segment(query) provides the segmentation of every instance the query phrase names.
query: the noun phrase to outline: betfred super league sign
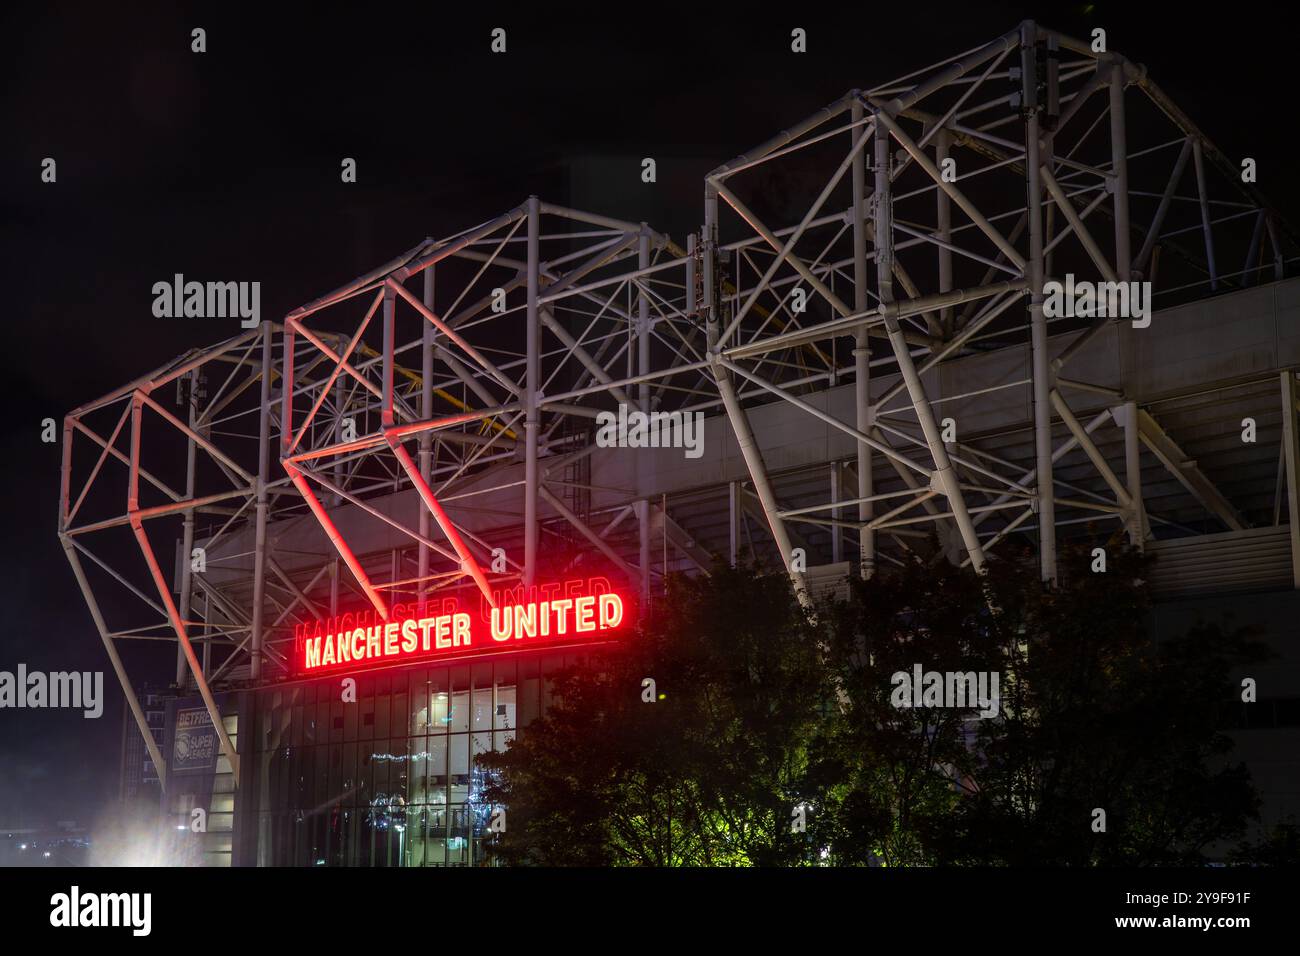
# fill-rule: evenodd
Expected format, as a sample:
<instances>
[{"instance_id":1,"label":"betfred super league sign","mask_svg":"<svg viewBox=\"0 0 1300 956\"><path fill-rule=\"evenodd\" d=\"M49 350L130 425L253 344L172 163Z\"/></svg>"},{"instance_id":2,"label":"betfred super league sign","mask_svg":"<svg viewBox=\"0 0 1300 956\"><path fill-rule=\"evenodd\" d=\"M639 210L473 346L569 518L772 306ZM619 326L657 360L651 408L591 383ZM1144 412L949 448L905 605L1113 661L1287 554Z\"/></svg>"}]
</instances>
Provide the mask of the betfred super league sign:
<instances>
[{"instance_id":1,"label":"betfred super league sign","mask_svg":"<svg viewBox=\"0 0 1300 956\"><path fill-rule=\"evenodd\" d=\"M536 648L615 639L623 629L627 615L623 596L613 590L606 579L597 577L495 592L495 607L484 598L473 612L462 608L454 597L419 604L395 604L387 621L372 611L362 611L300 625L295 630L295 655L299 671L306 674Z\"/></svg>"}]
</instances>

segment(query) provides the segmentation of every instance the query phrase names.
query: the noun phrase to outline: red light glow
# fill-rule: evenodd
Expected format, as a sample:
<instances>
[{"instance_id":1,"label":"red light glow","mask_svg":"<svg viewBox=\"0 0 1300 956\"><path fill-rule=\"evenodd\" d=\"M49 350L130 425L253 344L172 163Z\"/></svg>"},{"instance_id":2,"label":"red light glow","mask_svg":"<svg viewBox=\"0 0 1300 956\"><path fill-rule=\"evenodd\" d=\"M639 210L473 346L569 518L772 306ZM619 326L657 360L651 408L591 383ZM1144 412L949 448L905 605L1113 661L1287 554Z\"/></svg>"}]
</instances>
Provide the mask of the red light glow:
<instances>
[{"instance_id":1,"label":"red light glow","mask_svg":"<svg viewBox=\"0 0 1300 956\"><path fill-rule=\"evenodd\" d=\"M610 640L617 636L626 618L624 600L603 577L496 593L496 608L483 601L477 616L460 609L453 598L421 606L394 606L395 616L387 621L373 620L364 611L298 627L295 645L301 672L308 673L399 664L415 660L506 652L548 645Z\"/></svg>"}]
</instances>

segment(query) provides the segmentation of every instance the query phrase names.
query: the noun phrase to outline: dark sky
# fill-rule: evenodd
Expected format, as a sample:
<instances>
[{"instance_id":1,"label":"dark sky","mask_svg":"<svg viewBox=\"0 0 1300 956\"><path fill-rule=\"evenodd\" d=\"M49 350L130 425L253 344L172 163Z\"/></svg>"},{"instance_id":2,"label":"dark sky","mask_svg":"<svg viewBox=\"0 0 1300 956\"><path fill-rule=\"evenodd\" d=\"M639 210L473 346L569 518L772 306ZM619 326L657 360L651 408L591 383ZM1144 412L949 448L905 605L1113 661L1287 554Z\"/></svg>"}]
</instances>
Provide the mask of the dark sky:
<instances>
[{"instance_id":1,"label":"dark sky","mask_svg":"<svg viewBox=\"0 0 1300 956\"><path fill-rule=\"evenodd\" d=\"M262 316L276 317L417 243L496 216L534 193L563 202L570 163L583 157L659 157L660 184L643 188L633 160L625 180L580 184L585 206L630 219L646 219L679 240L698 223L703 174L851 89L886 80L998 36L1027 16L1082 38L1097 24L1107 29L1111 47L1148 66L1158 82L1229 154L1258 157L1263 192L1293 220L1300 208L1296 185L1268 172L1288 170L1289 105L1271 83L1291 68L1290 30L1269 11L1194 19L1195 5L1098 4L794 5L787 14L768 4L641 4L602 4L586 19L564 20L554 4L514 13L492 3L491 14L461 20L446 4L328 6L271 12L266 5L7 4L0 27L0 255L5 283L3 555L0 669L105 670L109 697L104 718L90 722L71 712L0 710L0 827L67 818L89 821L116 791L122 698L56 536L59 448L40 442L40 425L183 352L234 334L201 321L153 318L151 285L176 273L262 282ZM172 649L127 657L134 674L171 673ZM40 162L47 155L58 160L58 183L40 183ZM808 30L809 53L789 53L790 29ZM490 29L508 30L508 54L489 53ZM343 156L358 159L359 183L339 182ZM191 53L190 30L207 29L208 53Z\"/></svg>"}]
</instances>

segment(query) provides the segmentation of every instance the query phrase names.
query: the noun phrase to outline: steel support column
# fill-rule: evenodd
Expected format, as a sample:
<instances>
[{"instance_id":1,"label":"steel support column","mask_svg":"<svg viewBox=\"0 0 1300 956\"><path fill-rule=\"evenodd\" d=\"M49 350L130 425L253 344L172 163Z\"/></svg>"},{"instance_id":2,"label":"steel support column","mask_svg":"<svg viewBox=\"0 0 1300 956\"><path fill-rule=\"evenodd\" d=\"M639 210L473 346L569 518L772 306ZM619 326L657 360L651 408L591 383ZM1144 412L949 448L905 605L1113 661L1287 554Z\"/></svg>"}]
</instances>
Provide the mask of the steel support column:
<instances>
[{"instance_id":1,"label":"steel support column","mask_svg":"<svg viewBox=\"0 0 1300 956\"><path fill-rule=\"evenodd\" d=\"M70 537L61 534L62 545L102 641L138 729L141 734L164 791L167 785L167 769L150 727L126 672L86 577ZM183 660L184 646L179 645Z\"/></svg>"},{"instance_id":2,"label":"steel support column","mask_svg":"<svg viewBox=\"0 0 1300 956\"><path fill-rule=\"evenodd\" d=\"M538 526L539 475L538 464L539 404L538 397L541 381L540 373L539 276L540 208L537 196L530 196L527 205L527 258L526 361L524 406L525 414L525 431L524 586L531 586L536 582L539 535Z\"/></svg>"},{"instance_id":3,"label":"steel support column","mask_svg":"<svg viewBox=\"0 0 1300 956\"><path fill-rule=\"evenodd\" d=\"M1289 532L1294 588L1300 589L1300 430L1297 423L1297 392L1295 374L1290 369L1280 373L1283 435L1283 449L1286 466Z\"/></svg>"},{"instance_id":4,"label":"steel support column","mask_svg":"<svg viewBox=\"0 0 1300 956\"><path fill-rule=\"evenodd\" d=\"M865 150L858 150L853 159L851 174L852 187L854 304L855 312L863 314L869 307L867 264ZM875 568L875 530L869 525L874 516L873 487L873 454L869 445L859 441L855 443L857 459L857 485L859 532L859 575L869 579ZM874 412L870 399L870 360L869 335L866 326L856 329L853 350L855 377L855 425L860 433L869 434L874 423ZM850 137L855 137L866 112L859 98L854 95L851 113L853 125ZM873 131L874 136L881 138L879 131Z\"/></svg>"},{"instance_id":5,"label":"steel support column","mask_svg":"<svg viewBox=\"0 0 1300 956\"><path fill-rule=\"evenodd\" d=\"M878 290L886 328L902 378L905 382L921 429L935 465L931 488L945 495L974 568L981 572L985 563L983 550L963 497L959 482L935 419L929 399L914 364L909 348L894 310L888 309L893 302L893 234L889 153L889 136L877 125L875 144L875 182L874 209ZM897 125L882 113L877 113L879 120L891 132Z\"/></svg>"},{"instance_id":6,"label":"steel support column","mask_svg":"<svg viewBox=\"0 0 1300 956\"><path fill-rule=\"evenodd\" d=\"M1031 358L1033 389L1038 525L1039 529L1040 572L1044 581L1055 582L1057 575L1051 420L1052 414L1050 394L1052 387L1046 320L1043 308L1045 283L1041 169L1044 158L1041 148L1037 99L1035 49L1037 30L1035 23L1027 22L1022 25L1022 107L1026 113L1025 138L1029 238L1030 246L1026 269L1030 292Z\"/></svg>"},{"instance_id":7,"label":"steel support column","mask_svg":"<svg viewBox=\"0 0 1300 956\"><path fill-rule=\"evenodd\" d=\"M255 488L256 499L253 598L250 645L250 679L261 680L262 671L266 563L268 546L267 539L268 501L267 487L270 474L270 384L272 368L272 323L266 320L262 324L263 337L261 357L260 408L258 419L258 470Z\"/></svg>"},{"instance_id":8,"label":"steel support column","mask_svg":"<svg viewBox=\"0 0 1300 956\"><path fill-rule=\"evenodd\" d=\"M435 329L431 323L425 321L422 325L421 346L421 418L428 421L433 419L433 387L432 383ZM428 579L430 568L430 548L421 542L417 554L417 574L419 581L417 592L419 606L423 609L429 596ZM432 433L425 432L420 435L418 441L418 462L420 474L427 483L432 481ZM422 302L431 312L435 312L435 265L430 265L423 273ZM418 531L422 538L429 538L431 531L431 515L427 508L420 508L418 518Z\"/></svg>"},{"instance_id":9,"label":"steel support column","mask_svg":"<svg viewBox=\"0 0 1300 956\"><path fill-rule=\"evenodd\" d=\"M186 510L183 521L181 579L179 593L181 616L183 620L190 620L193 591L193 566L194 516L193 510ZM186 437L186 475L185 498L193 498L195 493L196 459L196 445L192 438ZM187 419L192 429L198 428L196 403L199 377L199 371L195 369L187 374L190 387L188 399ZM176 654L175 681L177 685L183 685L187 666L183 648L178 644Z\"/></svg>"},{"instance_id":10,"label":"steel support column","mask_svg":"<svg viewBox=\"0 0 1300 956\"><path fill-rule=\"evenodd\" d=\"M729 538L729 564L734 568L738 563L740 544L739 540L741 529L740 523L742 519L740 508L740 487L738 482L734 481L728 483L728 516Z\"/></svg>"},{"instance_id":11,"label":"steel support column","mask_svg":"<svg viewBox=\"0 0 1300 956\"><path fill-rule=\"evenodd\" d=\"M230 763L236 788L240 783L239 759L224 727L220 713L205 676L205 666L200 663L189 638L187 625L182 619L143 526L139 511L138 479L139 475L141 416L144 400L143 394L137 391L132 398L131 462L129 475L128 508L129 521L173 629L184 652L199 691L219 739L222 750ZM205 643L205 657L209 647Z\"/></svg>"},{"instance_id":12,"label":"steel support column","mask_svg":"<svg viewBox=\"0 0 1300 956\"><path fill-rule=\"evenodd\" d=\"M1143 550L1148 531L1148 525L1143 500L1140 461L1140 431L1136 402L1128 401L1122 407L1125 448L1126 484L1132 505L1128 523L1130 543L1135 547Z\"/></svg>"}]
</instances>

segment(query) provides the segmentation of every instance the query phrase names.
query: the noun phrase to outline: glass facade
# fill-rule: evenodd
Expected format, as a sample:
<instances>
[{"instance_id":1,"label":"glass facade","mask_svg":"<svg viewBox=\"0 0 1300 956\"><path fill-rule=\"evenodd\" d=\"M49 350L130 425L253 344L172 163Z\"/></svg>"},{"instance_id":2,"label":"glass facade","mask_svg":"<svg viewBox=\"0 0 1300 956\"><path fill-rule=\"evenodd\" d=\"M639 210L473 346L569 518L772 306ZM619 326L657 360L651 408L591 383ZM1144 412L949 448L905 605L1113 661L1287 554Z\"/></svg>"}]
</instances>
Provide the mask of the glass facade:
<instances>
[{"instance_id":1,"label":"glass facade","mask_svg":"<svg viewBox=\"0 0 1300 956\"><path fill-rule=\"evenodd\" d=\"M547 652L434 667L413 667L347 675L256 691L255 791L257 802L257 864L264 866L467 866L485 863L483 844L494 810L482 801L483 780L473 756L492 750L503 750L551 705L553 674L586 655ZM343 677L356 679L356 702L343 702Z\"/></svg>"}]
</instances>

